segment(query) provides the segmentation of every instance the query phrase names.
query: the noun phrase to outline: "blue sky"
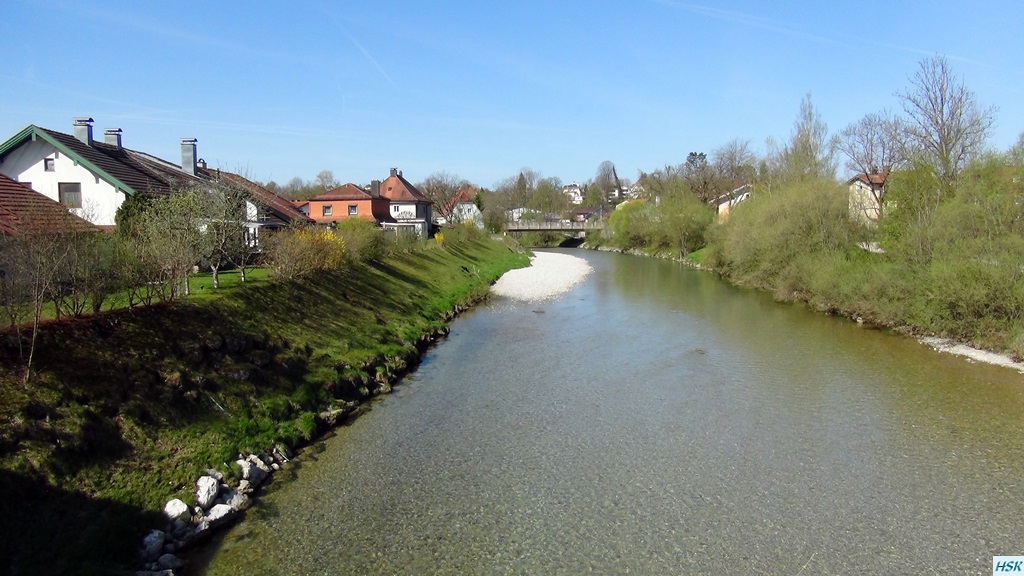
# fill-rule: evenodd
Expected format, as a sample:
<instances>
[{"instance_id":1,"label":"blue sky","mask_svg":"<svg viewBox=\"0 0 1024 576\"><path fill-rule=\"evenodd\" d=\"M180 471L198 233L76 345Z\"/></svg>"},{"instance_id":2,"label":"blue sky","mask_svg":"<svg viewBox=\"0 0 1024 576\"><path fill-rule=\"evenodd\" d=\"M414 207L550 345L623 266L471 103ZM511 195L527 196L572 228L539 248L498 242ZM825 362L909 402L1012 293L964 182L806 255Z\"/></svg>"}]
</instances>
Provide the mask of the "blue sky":
<instances>
[{"instance_id":1,"label":"blue sky","mask_svg":"<svg viewBox=\"0 0 1024 576\"><path fill-rule=\"evenodd\" d=\"M547 1L199 2L4 0L0 22L0 140L31 124L70 133L73 116L92 116L97 130L122 127L125 146L177 161L180 137L197 137L199 153L210 165L281 183L329 168L341 182L367 183L397 165L414 183L442 169L487 187L525 167L566 181L591 179L601 161L612 160L623 177L685 161L688 151L710 151L738 137L763 152L765 138L787 139L803 96L810 92L816 108L833 133L871 112L900 108L894 93L907 88L920 59L941 53L982 104L998 107L991 148L1007 149L1024 129L1024 2L1008 1L715 2L695 3L670 0L602 1Z\"/></svg>"}]
</instances>

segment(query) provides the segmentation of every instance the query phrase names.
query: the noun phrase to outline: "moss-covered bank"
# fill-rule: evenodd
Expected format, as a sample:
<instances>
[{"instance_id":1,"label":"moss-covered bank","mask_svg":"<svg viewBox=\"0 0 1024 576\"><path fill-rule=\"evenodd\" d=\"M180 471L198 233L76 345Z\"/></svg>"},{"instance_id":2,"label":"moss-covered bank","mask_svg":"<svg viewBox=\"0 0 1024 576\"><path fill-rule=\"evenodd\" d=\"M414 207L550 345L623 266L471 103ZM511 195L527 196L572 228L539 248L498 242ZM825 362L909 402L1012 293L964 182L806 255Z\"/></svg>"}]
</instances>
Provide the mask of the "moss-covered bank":
<instances>
[{"instance_id":1,"label":"moss-covered bank","mask_svg":"<svg viewBox=\"0 0 1024 576\"><path fill-rule=\"evenodd\" d=\"M393 380L409 369L457 311L486 295L489 285L506 270L529 264L526 255L498 241L477 240L396 255L373 264L355 264L341 271L320 273L297 281L265 283L202 302L117 311L83 319L44 325L38 334L31 382L23 384L24 344L13 332L0 336L0 518L0 574L113 573L130 570L143 532L160 521L159 509L174 496L190 502L194 479L208 466L230 473L236 454L283 444L298 445L313 439L365 398L389 390Z\"/></svg>"}]
</instances>

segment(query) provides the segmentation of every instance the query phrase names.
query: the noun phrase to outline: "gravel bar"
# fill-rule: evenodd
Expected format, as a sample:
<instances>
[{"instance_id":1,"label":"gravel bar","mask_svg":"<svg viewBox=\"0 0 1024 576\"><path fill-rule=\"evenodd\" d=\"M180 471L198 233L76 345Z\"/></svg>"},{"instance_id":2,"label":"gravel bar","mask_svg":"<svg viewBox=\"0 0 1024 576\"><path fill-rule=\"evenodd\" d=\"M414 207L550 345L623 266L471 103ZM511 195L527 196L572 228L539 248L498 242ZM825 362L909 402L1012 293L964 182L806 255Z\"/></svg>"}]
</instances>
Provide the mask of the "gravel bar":
<instances>
[{"instance_id":1,"label":"gravel bar","mask_svg":"<svg viewBox=\"0 0 1024 576\"><path fill-rule=\"evenodd\" d=\"M571 290L585 279L594 270L587 261L578 257L559 253L537 252L531 258L531 266L506 272L492 287L492 292L497 295L524 301L540 301L553 299Z\"/></svg>"}]
</instances>

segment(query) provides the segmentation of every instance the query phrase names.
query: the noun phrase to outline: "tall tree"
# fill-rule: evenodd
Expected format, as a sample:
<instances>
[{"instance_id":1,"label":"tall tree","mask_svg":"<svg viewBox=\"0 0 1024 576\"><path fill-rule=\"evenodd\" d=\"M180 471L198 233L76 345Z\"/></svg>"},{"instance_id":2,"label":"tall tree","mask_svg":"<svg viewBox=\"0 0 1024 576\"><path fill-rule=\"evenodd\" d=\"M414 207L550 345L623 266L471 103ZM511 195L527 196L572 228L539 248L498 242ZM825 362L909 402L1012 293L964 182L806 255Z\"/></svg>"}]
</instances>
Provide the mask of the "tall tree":
<instances>
[{"instance_id":1,"label":"tall tree","mask_svg":"<svg viewBox=\"0 0 1024 576\"><path fill-rule=\"evenodd\" d=\"M714 183L714 174L705 153L690 152L683 167L683 175L689 187L692 194L700 201L706 203L713 199L716 195L716 191Z\"/></svg>"},{"instance_id":2,"label":"tall tree","mask_svg":"<svg viewBox=\"0 0 1024 576\"><path fill-rule=\"evenodd\" d=\"M805 181L817 178L834 179L836 169L834 140L829 138L828 129L813 106L810 92L801 101L799 113L789 142L780 148L774 147L772 158L775 170L779 177L785 180Z\"/></svg>"},{"instance_id":3,"label":"tall tree","mask_svg":"<svg viewBox=\"0 0 1024 576\"><path fill-rule=\"evenodd\" d=\"M959 174L969 161L981 152L994 121L995 107L979 107L974 95L951 71L947 60L940 55L920 61L918 71L910 78L911 86L908 90L897 94L902 101L907 118L906 132L913 153L918 154L933 165L940 182L948 189L954 185Z\"/></svg>"},{"instance_id":4,"label":"tall tree","mask_svg":"<svg viewBox=\"0 0 1024 576\"><path fill-rule=\"evenodd\" d=\"M757 158L750 149L750 144L748 140L735 139L712 151L711 163L723 189L722 192L728 192L742 185L751 183L755 178Z\"/></svg>"},{"instance_id":5,"label":"tall tree","mask_svg":"<svg viewBox=\"0 0 1024 576\"><path fill-rule=\"evenodd\" d=\"M860 210L865 217L873 221L881 217L887 188L886 180L889 172L903 163L902 153L905 147L901 144L904 131L900 119L891 117L887 112L880 114L869 114L842 130L836 140L837 149L846 157L846 169L857 174L864 174L869 181L870 201L865 200Z\"/></svg>"}]
</instances>

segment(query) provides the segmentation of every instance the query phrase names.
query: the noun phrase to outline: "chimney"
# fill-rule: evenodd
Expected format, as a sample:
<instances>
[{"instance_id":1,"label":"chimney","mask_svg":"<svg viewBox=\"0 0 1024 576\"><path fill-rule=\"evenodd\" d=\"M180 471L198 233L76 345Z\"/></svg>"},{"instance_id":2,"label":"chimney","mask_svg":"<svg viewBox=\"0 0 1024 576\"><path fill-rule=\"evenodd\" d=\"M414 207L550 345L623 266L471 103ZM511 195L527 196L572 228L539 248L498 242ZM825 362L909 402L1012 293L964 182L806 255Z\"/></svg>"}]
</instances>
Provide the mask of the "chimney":
<instances>
[{"instance_id":1,"label":"chimney","mask_svg":"<svg viewBox=\"0 0 1024 576\"><path fill-rule=\"evenodd\" d=\"M122 129L118 128L111 128L104 131L104 139L105 143L121 148L122 146Z\"/></svg>"},{"instance_id":2,"label":"chimney","mask_svg":"<svg viewBox=\"0 0 1024 576\"><path fill-rule=\"evenodd\" d=\"M182 138L181 143L182 163L181 167L183 171L193 176L196 174L197 160L196 147L197 139L193 138Z\"/></svg>"},{"instance_id":3,"label":"chimney","mask_svg":"<svg viewBox=\"0 0 1024 576\"><path fill-rule=\"evenodd\" d=\"M373 198L380 198L380 186L381 182L378 180L372 180L370 186L370 193Z\"/></svg>"},{"instance_id":4,"label":"chimney","mask_svg":"<svg viewBox=\"0 0 1024 576\"><path fill-rule=\"evenodd\" d=\"M94 120L90 117L76 117L74 120L74 136L79 140L88 146L91 146L93 142L93 137L92 124Z\"/></svg>"},{"instance_id":5,"label":"chimney","mask_svg":"<svg viewBox=\"0 0 1024 576\"><path fill-rule=\"evenodd\" d=\"M200 158L197 162L197 166L200 168L205 169L207 168L207 163L204 159Z\"/></svg>"},{"instance_id":6,"label":"chimney","mask_svg":"<svg viewBox=\"0 0 1024 576\"><path fill-rule=\"evenodd\" d=\"M391 168L390 171L390 175L391 177L395 177L398 176L398 169L396 168Z\"/></svg>"}]
</instances>

